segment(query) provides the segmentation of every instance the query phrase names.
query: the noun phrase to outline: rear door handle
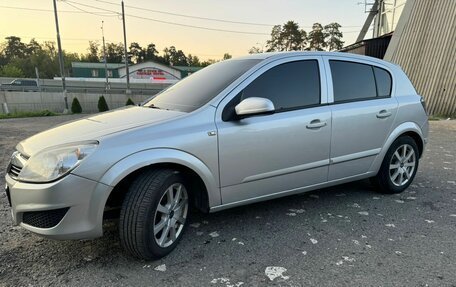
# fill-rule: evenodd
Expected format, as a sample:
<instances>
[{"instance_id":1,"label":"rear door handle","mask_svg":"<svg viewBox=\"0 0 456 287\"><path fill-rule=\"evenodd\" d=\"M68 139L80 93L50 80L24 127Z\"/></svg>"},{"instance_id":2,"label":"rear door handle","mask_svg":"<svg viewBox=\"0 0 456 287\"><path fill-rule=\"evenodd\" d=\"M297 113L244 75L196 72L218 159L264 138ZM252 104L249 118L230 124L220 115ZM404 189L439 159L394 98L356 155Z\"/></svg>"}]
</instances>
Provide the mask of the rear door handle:
<instances>
[{"instance_id":1,"label":"rear door handle","mask_svg":"<svg viewBox=\"0 0 456 287\"><path fill-rule=\"evenodd\" d=\"M391 116L392 114L393 113L386 111L388 110L381 110L381 111L377 113L376 117L380 119L387 118Z\"/></svg>"},{"instance_id":2,"label":"rear door handle","mask_svg":"<svg viewBox=\"0 0 456 287\"><path fill-rule=\"evenodd\" d=\"M314 119L316 120L312 120L309 124L306 125L307 129L318 129L327 125L327 123L325 122L320 121L319 119Z\"/></svg>"}]
</instances>

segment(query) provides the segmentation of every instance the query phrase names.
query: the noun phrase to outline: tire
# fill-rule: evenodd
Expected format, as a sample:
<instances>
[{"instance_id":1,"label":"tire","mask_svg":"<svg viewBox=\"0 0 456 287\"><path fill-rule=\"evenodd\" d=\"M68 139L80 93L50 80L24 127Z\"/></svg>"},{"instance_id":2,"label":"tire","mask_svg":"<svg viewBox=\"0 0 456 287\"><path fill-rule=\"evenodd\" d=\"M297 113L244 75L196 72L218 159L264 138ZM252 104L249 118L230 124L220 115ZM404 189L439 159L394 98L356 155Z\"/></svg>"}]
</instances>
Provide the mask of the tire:
<instances>
[{"instance_id":1,"label":"tire","mask_svg":"<svg viewBox=\"0 0 456 287\"><path fill-rule=\"evenodd\" d=\"M136 257L147 260L154 260L165 256L173 250L181 239L187 225L189 212L189 195L184 178L179 172L169 169L158 169L156 170L148 170L140 174L131 184L123 202L121 209L119 225L120 241L123 248ZM179 193L181 199L176 199ZM157 233L153 232L157 229Z\"/></svg>"},{"instance_id":2,"label":"tire","mask_svg":"<svg viewBox=\"0 0 456 287\"><path fill-rule=\"evenodd\" d=\"M406 136L402 136L394 141L387 152L385 156L378 174L374 177L371 180L379 192L389 194L395 194L403 192L412 182L416 174L419 163L419 151L416 143L413 138ZM405 149L405 157L404 154L404 147Z\"/></svg>"}]
</instances>

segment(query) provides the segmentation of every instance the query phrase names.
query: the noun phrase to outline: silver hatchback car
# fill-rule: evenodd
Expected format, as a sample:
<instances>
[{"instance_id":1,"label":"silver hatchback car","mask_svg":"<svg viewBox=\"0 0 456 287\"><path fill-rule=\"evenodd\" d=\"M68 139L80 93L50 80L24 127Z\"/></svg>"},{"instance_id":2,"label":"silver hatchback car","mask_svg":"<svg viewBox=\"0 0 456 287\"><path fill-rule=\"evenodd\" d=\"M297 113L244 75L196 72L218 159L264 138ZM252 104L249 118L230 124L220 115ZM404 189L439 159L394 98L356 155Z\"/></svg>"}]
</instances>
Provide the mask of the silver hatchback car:
<instances>
[{"instance_id":1,"label":"silver hatchback car","mask_svg":"<svg viewBox=\"0 0 456 287\"><path fill-rule=\"evenodd\" d=\"M207 67L165 90L141 106L123 108L64 124L26 139L18 144L7 169L6 191L11 204L14 224L46 237L57 239L87 239L101 236L104 215L118 211L120 240L124 248L137 257L151 259L162 257L174 249L183 235L191 207L210 212L353 181L368 178L384 193L399 193L408 187L414 178L428 136L428 121L422 97L418 95L408 78L398 66L377 59L349 54L317 52L288 52L259 54L221 62Z\"/></svg>"}]
</instances>

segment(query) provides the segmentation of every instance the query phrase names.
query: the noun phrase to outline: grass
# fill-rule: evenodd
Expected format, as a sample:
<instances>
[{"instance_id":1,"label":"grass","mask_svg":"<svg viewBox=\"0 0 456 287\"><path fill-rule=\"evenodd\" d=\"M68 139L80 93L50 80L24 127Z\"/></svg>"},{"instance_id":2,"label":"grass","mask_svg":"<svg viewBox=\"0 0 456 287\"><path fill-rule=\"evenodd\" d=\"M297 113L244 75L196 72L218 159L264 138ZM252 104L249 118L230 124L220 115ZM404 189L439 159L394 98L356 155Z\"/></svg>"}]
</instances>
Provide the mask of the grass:
<instances>
[{"instance_id":1,"label":"grass","mask_svg":"<svg viewBox=\"0 0 456 287\"><path fill-rule=\"evenodd\" d=\"M19 118L32 117L36 117L55 116L59 114L52 112L48 110L42 110L44 111L28 112L15 112L7 114L0 114L0 119Z\"/></svg>"},{"instance_id":2,"label":"grass","mask_svg":"<svg viewBox=\"0 0 456 287\"><path fill-rule=\"evenodd\" d=\"M449 118L451 119L455 119L456 118L456 114L454 115L447 115L437 114L435 115L430 115L429 117L429 121L434 121L445 120Z\"/></svg>"}]
</instances>

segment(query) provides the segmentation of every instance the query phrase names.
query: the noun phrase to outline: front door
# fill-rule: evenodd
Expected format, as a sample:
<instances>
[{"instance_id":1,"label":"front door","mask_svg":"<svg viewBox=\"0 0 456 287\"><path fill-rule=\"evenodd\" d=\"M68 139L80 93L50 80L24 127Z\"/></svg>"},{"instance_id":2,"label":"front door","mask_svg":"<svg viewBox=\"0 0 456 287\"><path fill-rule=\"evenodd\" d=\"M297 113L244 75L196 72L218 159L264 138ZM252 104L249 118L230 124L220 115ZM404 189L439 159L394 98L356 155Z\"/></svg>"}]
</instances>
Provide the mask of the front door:
<instances>
[{"instance_id":1,"label":"front door","mask_svg":"<svg viewBox=\"0 0 456 287\"><path fill-rule=\"evenodd\" d=\"M226 114L238 103L247 97L261 97L270 99L275 107L275 113L248 117L243 119L223 118L216 119L218 134L220 176L222 199L222 203L227 204L245 200L298 190L303 187L326 182L328 171L331 125L331 111L329 106L321 105L322 99L326 100L326 88L322 92L321 83L326 80L321 75L321 62L319 58L301 57L300 60L289 60L271 64L254 74L247 83L240 87L231 98L221 103L217 115Z\"/></svg>"}]
</instances>

